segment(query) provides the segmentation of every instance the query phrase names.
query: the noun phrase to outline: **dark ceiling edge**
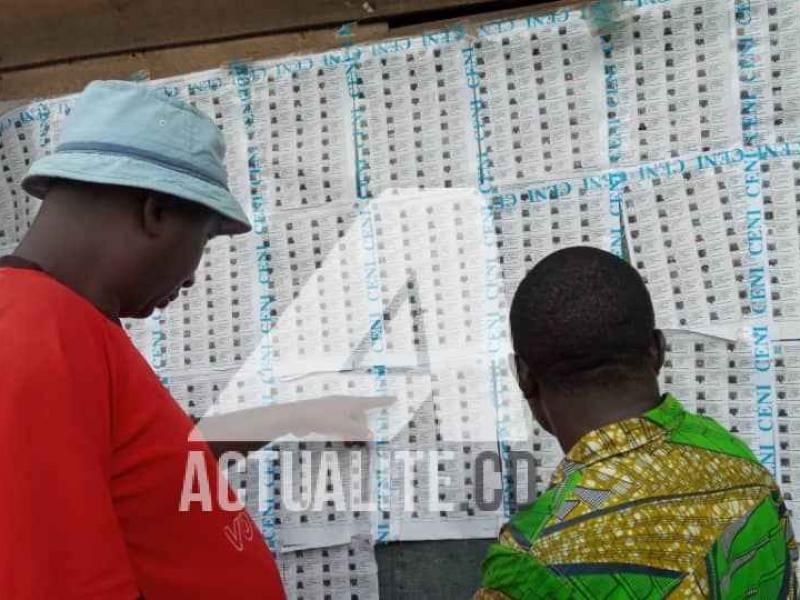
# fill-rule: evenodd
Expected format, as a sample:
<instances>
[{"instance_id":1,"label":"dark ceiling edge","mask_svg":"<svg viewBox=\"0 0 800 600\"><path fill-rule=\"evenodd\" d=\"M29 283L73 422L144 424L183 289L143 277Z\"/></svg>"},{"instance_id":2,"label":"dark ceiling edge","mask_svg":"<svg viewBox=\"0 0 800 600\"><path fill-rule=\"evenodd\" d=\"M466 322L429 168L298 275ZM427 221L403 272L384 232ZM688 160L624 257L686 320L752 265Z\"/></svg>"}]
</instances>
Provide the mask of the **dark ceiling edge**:
<instances>
[{"instance_id":1,"label":"dark ceiling edge","mask_svg":"<svg viewBox=\"0 0 800 600\"><path fill-rule=\"evenodd\" d=\"M201 45L244 40L260 37L294 34L301 34L305 32L331 30L342 26L343 21L318 23L302 28L295 27L243 33L234 35L209 38L169 44L161 44L139 47L123 48L107 52L73 56L53 60L39 61L5 67L0 66L0 74L20 71L93 59L99 59L128 54L184 48ZM552 0L491 0L491 1L431 10L423 10L394 15L367 17L349 22L359 25L368 25L384 23L389 27L388 35L391 36L391 30L422 25L426 23L472 17L479 14L552 4Z\"/></svg>"},{"instance_id":2,"label":"dark ceiling edge","mask_svg":"<svg viewBox=\"0 0 800 600\"><path fill-rule=\"evenodd\" d=\"M529 6L533 7L545 4L552 4L552 0L494 0L492 1L453 7L419 11L394 15L381 19L389 25L390 29L420 25L430 22L459 19L473 16L483 13L520 9Z\"/></svg>"}]
</instances>

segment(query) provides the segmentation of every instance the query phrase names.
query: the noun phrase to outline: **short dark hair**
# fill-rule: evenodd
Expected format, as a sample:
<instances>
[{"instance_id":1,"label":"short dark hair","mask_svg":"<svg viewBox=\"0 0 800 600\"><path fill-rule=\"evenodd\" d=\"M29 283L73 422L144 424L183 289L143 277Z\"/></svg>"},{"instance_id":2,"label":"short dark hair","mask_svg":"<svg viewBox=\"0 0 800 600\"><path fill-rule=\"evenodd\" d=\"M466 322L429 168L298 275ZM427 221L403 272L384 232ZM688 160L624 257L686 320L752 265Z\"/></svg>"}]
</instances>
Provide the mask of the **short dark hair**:
<instances>
[{"instance_id":1,"label":"short dark hair","mask_svg":"<svg viewBox=\"0 0 800 600\"><path fill-rule=\"evenodd\" d=\"M611 367L641 367L653 342L655 323L652 301L642 278L633 267L613 254L591 247L573 247L554 252L535 265L519 285L511 305L510 318L512 338L515 350L530 368L535 377L554 384L592 373L601 373Z\"/></svg>"}]
</instances>

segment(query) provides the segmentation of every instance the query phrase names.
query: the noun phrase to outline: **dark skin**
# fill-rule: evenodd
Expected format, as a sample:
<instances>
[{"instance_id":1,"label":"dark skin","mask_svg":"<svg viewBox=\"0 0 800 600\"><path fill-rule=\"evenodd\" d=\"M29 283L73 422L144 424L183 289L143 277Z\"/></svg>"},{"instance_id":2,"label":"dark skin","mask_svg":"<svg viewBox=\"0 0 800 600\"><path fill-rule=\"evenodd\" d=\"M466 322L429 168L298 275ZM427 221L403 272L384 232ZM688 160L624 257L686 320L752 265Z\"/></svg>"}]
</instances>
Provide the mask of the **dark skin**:
<instances>
[{"instance_id":1,"label":"dark skin","mask_svg":"<svg viewBox=\"0 0 800 600\"><path fill-rule=\"evenodd\" d=\"M514 355L518 383L532 411L534 417L545 430L554 435L566 454L584 435L607 424L635 417L659 405L660 395L657 377L664 363L665 353L665 339L661 330L654 330L651 344L640 368L629 368L616 378L613 385L594 383L589 379L583 384L566 387L549 384L536 376L519 354Z\"/></svg>"},{"instance_id":2,"label":"dark skin","mask_svg":"<svg viewBox=\"0 0 800 600\"><path fill-rule=\"evenodd\" d=\"M200 205L147 190L71 182L57 182L47 195L33 224L13 255L39 264L50 275L85 298L110 318L146 318L157 308L164 308L177 297L181 289L191 287L207 241L236 229L223 217ZM250 425L244 434L234 428L236 442L214 440L209 444L217 456L226 451L248 452L264 446L268 441L289 433L301 436L313 433L326 433L345 440L362 441L370 438L365 411L392 404L393 398L336 397L285 404L277 404L252 410L244 421ZM200 431L230 431L230 417L206 417L200 425Z\"/></svg>"},{"instance_id":3,"label":"dark skin","mask_svg":"<svg viewBox=\"0 0 800 600\"><path fill-rule=\"evenodd\" d=\"M38 263L51 275L84 297L110 318L146 318L157 308L162 308L176 298L181 288L191 286L206 243L221 231L222 218L204 208L179 203L162 194L131 188L60 183L51 190L29 232L15 251L15 255Z\"/></svg>"}]
</instances>

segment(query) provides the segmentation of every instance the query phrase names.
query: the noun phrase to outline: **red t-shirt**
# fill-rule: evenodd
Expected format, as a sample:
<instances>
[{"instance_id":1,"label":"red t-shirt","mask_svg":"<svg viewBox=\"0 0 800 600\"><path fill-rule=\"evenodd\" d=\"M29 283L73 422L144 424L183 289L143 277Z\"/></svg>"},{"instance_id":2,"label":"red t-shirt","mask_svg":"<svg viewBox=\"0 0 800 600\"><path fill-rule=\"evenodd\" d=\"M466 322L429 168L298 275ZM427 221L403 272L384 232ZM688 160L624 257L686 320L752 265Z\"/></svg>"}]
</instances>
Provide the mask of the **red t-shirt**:
<instances>
[{"instance_id":1,"label":"red t-shirt","mask_svg":"<svg viewBox=\"0 0 800 600\"><path fill-rule=\"evenodd\" d=\"M84 299L43 272L0 267L0 559L0 598L12 600L135 599L142 595L146 600L259 599L285 598L275 563L256 527L243 509L228 513L220 508L217 493L217 464L206 445L187 441L192 423L162 385L121 328ZM200 502L192 502L188 512L178 511L189 450L202 450L207 464L213 510L203 513Z\"/></svg>"}]
</instances>

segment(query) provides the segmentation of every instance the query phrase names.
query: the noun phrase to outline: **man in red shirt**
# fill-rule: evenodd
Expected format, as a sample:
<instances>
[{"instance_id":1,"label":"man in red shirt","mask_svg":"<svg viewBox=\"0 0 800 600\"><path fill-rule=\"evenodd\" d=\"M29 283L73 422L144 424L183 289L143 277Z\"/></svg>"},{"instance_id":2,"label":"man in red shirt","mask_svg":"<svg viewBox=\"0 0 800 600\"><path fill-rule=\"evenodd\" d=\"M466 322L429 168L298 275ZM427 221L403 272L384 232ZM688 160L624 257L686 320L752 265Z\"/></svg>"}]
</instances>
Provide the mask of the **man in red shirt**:
<instances>
[{"instance_id":1,"label":"man in red shirt","mask_svg":"<svg viewBox=\"0 0 800 600\"><path fill-rule=\"evenodd\" d=\"M0 468L5 475L0 504L0 599L259 599L284 597L275 561L245 510L225 511L220 504L216 477L210 477L211 511L194 502L179 511L188 454L201 450L211 473L216 473L216 460L205 443L188 441L193 426L118 325L121 317L145 317L175 298L182 286L191 285L206 242L215 235L248 232L249 221L227 188L222 137L214 124L192 108L136 83L95 82L78 99L54 153L36 162L22 183L27 192L45 199L35 222L13 255L0 261L0 381Z\"/></svg>"}]
</instances>

